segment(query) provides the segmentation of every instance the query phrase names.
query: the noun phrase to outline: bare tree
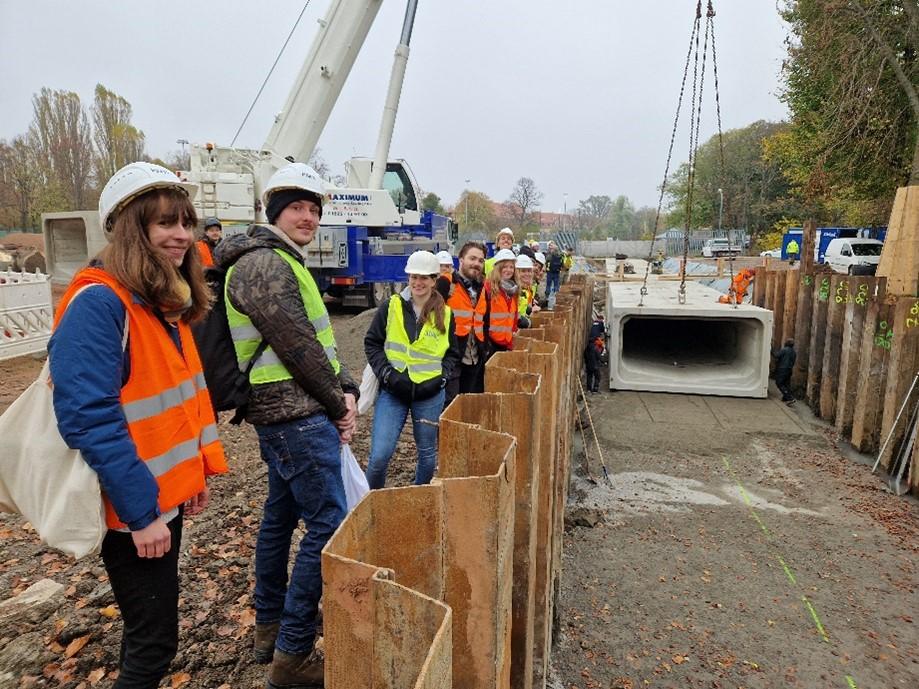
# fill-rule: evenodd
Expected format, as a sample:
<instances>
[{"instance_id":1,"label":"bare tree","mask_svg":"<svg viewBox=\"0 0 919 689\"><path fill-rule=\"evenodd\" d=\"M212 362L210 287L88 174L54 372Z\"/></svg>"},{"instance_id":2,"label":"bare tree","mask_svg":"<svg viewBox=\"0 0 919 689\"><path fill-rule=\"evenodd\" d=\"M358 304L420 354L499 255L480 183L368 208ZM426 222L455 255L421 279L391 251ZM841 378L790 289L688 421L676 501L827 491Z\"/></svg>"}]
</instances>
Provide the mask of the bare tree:
<instances>
[{"instance_id":1,"label":"bare tree","mask_svg":"<svg viewBox=\"0 0 919 689\"><path fill-rule=\"evenodd\" d=\"M38 167L45 183L59 186L72 210L85 208L90 201L93 151L89 120L77 94L73 92L52 90L44 87L40 93L33 96L33 121L29 129L29 140L38 157Z\"/></svg>"},{"instance_id":2,"label":"bare tree","mask_svg":"<svg viewBox=\"0 0 919 689\"><path fill-rule=\"evenodd\" d=\"M40 179L38 175L32 150L25 137L20 135L16 137L9 143L0 140L0 185L3 191L2 195L10 201L18 218L18 227L25 228L31 225L31 216Z\"/></svg>"},{"instance_id":3,"label":"bare tree","mask_svg":"<svg viewBox=\"0 0 919 689\"><path fill-rule=\"evenodd\" d=\"M97 179L101 184L119 169L129 163L145 159L145 134L131 124L132 107L126 99L107 89L101 84L97 84L92 108L93 132L93 141L95 145L95 167Z\"/></svg>"},{"instance_id":4,"label":"bare tree","mask_svg":"<svg viewBox=\"0 0 919 689\"><path fill-rule=\"evenodd\" d=\"M539 207L543 197L543 193L539 191L533 179L528 177L521 177L517 182L509 197L507 204L514 218L522 225L528 220L532 211Z\"/></svg>"}]
</instances>

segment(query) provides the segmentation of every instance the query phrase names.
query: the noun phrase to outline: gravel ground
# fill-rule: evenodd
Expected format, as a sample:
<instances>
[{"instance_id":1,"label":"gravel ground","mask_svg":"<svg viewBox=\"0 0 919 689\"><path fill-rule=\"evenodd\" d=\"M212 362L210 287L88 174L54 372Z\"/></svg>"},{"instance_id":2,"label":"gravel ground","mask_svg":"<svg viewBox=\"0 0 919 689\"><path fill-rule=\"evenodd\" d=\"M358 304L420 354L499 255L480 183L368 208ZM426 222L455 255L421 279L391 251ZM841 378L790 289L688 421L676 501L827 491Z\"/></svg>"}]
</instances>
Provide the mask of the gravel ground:
<instances>
[{"instance_id":1,"label":"gravel ground","mask_svg":"<svg viewBox=\"0 0 919 689\"><path fill-rule=\"evenodd\" d=\"M186 520L181 553L180 651L163 686L202 689L237 689L264 686L265 667L252 663L249 656L254 619L251 603L254 546L266 489L264 465L259 457L257 439L251 426L231 426L225 413L220 429L232 472L211 480L212 503L202 515ZM0 614L0 689L39 687L63 687L68 689L111 688L116 672L121 623L101 561L93 556L77 562L42 546L31 529L18 517L0 514L0 601L20 593L40 579L48 578L63 585L64 589L41 614L5 620ZM359 381L364 364L363 337L374 312L355 313L330 308L342 361ZM27 356L0 363L0 412L36 378L43 362ZM407 485L414 477L414 450L409 429L405 431L391 463L388 485ZM361 418L352 448L363 466L369 453L372 414Z\"/></svg>"}]
</instances>

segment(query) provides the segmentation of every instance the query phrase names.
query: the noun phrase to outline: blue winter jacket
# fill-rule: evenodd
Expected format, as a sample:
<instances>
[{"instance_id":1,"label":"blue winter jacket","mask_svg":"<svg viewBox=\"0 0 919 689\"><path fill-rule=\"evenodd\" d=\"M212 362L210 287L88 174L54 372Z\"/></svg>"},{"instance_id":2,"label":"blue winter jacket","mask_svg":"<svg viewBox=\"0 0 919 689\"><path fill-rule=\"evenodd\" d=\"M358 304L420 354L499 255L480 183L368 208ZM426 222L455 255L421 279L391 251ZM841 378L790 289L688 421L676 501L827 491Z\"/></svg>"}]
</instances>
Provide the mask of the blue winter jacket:
<instances>
[{"instance_id":1,"label":"blue winter jacket","mask_svg":"<svg viewBox=\"0 0 919 689\"><path fill-rule=\"evenodd\" d=\"M157 501L159 490L155 479L138 455L121 407L120 392L130 373L130 334L127 348L122 352L122 340L127 312L119 297L108 286L98 285L86 289L72 300L51 337L48 346L54 405L59 431L69 447L80 450L85 461L98 475L101 486L119 518L132 531L140 530L155 520L160 513ZM181 352L178 330L162 322ZM135 303L144 304L135 295Z\"/></svg>"}]
</instances>

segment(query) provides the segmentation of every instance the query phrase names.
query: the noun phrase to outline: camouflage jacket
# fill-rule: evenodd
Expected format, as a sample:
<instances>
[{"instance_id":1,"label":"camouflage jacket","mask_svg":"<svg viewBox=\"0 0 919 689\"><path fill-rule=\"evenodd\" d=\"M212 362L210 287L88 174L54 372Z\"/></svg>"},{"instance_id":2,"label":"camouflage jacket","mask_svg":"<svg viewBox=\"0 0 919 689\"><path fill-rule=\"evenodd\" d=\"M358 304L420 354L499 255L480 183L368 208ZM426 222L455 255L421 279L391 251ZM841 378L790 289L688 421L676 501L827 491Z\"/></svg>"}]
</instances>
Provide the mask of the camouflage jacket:
<instances>
[{"instance_id":1,"label":"camouflage jacket","mask_svg":"<svg viewBox=\"0 0 919 689\"><path fill-rule=\"evenodd\" d=\"M358 387L342 365L340 374L336 376L304 308L297 280L289 265L273 249L280 249L302 262L304 257L265 226L252 225L246 233L225 239L217 246L215 258L217 265L225 269L236 264L227 286L227 294L234 307L249 318L287 368L294 379L253 386L245 420L253 424L270 424L293 420L324 411L332 421L343 417L346 412L344 393L349 392L358 397Z\"/></svg>"}]
</instances>

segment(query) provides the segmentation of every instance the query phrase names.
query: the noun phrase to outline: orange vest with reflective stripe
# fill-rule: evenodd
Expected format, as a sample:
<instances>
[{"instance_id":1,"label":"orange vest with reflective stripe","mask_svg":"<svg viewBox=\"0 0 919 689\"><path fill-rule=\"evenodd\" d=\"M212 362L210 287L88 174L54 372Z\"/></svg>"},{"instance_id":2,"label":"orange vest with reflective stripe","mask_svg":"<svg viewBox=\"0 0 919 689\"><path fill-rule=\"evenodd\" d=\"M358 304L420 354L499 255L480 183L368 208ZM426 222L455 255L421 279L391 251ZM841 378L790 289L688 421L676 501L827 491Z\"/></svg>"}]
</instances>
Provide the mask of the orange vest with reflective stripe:
<instances>
[{"instance_id":1,"label":"orange vest with reflective stripe","mask_svg":"<svg viewBox=\"0 0 919 689\"><path fill-rule=\"evenodd\" d=\"M467 336L473 327L474 313L475 307L467 290L461 282L455 282L453 291L446 303L451 309L454 317L455 327L455 332L458 337Z\"/></svg>"},{"instance_id":2,"label":"orange vest with reflective stripe","mask_svg":"<svg viewBox=\"0 0 919 689\"><path fill-rule=\"evenodd\" d=\"M134 346L129 347L130 373L127 383L122 387L120 398L129 433L136 447L138 455L156 479L159 489L158 503L161 513L166 513L205 489L205 476L228 472L226 460L218 435L212 404L206 385L201 363L189 325L182 322L177 323L182 349L180 353L158 317L147 306L135 303L130 292L102 269L86 268L77 273L63 297L55 319L55 326L72 298L82 286L101 283L113 290L125 305L130 341ZM108 528L124 528L108 499L103 496Z\"/></svg>"},{"instance_id":3,"label":"orange vest with reflective stripe","mask_svg":"<svg viewBox=\"0 0 919 689\"><path fill-rule=\"evenodd\" d=\"M486 313L490 311L488 331L488 336L491 341L507 349L512 349L513 335L518 328L518 313L519 305L517 297L509 298L500 288L495 294L492 290L490 282L486 281L476 306L474 314L474 329L477 340L484 342L485 338L485 331L484 324Z\"/></svg>"},{"instance_id":4,"label":"orange vest with reflective stripe","mask_svg":"<svg viewBox=\"0 0 919 689\"><path fill-rule=\"evenodd\" d=\"M208 244L203 240L196 241L196 243L203 267L213 267L215 264L211 250Z\"/></svg>"}]
</instances>

